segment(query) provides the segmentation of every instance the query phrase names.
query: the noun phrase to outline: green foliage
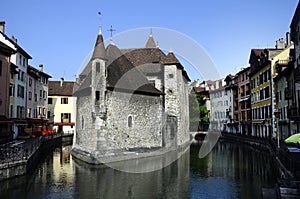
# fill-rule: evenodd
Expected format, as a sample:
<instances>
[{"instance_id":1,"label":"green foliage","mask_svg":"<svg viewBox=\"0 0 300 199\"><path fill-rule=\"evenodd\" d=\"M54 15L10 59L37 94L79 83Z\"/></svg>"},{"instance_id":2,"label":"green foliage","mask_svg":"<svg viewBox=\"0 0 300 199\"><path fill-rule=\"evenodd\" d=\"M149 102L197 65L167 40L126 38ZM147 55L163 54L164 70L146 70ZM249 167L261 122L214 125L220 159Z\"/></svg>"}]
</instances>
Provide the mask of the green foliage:
<instances>
[{"instance_id":1,"label":"green foliage","mask_svg":"<svg viewBox=\"0 0 300 199\"><path fill-rule=\"evenodd\" d=\"M206 103L206 98L207 96L203 94L191 93L189 97L190 109L190 121L193 122L198 122L202 123L205 122L209 122L208 114L211 111L207 110Z\"/></svg>"}]
</instances>

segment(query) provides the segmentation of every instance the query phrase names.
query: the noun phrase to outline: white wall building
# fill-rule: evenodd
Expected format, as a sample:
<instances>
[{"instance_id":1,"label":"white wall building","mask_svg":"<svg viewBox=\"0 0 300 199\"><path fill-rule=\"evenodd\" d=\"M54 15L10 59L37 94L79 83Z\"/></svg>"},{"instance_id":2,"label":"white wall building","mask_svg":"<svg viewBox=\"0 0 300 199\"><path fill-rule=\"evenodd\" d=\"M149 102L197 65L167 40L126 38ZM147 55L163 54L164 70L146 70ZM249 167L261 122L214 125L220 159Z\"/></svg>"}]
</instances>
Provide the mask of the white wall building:
<instances>
[{"instance_id":1,"label":"white wall building","mask_svg":"<svg viewBox=\"0 0 300 199\"><path fill-rule=\"evenodd\" d=\"M75 133L76 113L76 102L77 98L73 96L74 82L66 81L65 82L63 78L59 81L49 81L48 107L48 111L47 115L49 116L49 121L54 123L53 124L53 129L54 129L58 132L62 131L65 133Z\"/></svg>"},{"instance_id":2,"label":"white wall building","mask_svg":"<svg viewBox=\"0 0 300 199\"><path fill-rule=\"evenodd\" d=\"M15 79L14 84L10 85L13 92L13 96L10 96L10 118L14 118L15 122L13 126L14 138L16 138L20 132L23 132L26 124L26 120L24 120L26 117L26 90L27 74L28 60L32 58L26 51L17 44L17 40L13 35L10 39L5 33L5 23L1 21L0 26L0 41L18 52L11 56L11 63L17 66L18 73Z\"/></svg>"},{"instance_id":3,"label":"white wall building","mask_svg":"<svg viewBox=\"0 0 300 199\"><path fill-rule=\"evenodd\" d=\"M216 80L214 89L210 91L211 107L210 124L210 128L216 130L221 130L219 131L225 130L226 126L226 125L229 121L228 122L227 112L230 108L231 105L232 107L232 91L230 90L225 90L225 81L222 79L218 80Z\"/></svg>"}]
</instances>

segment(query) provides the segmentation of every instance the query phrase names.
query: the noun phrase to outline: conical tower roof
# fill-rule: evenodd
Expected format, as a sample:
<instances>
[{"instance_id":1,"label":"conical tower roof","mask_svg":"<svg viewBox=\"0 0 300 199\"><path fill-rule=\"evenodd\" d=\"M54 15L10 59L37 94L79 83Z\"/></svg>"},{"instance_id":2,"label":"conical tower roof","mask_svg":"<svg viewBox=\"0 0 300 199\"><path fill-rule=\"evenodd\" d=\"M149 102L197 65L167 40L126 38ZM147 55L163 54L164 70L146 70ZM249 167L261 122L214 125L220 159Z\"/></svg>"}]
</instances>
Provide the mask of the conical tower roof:
<instances>
[{"instance_id":1,"label":"conical tower roof","mask_svg":"<svg viewBox=\"0 0 300 199\"><path fill-rule=\"evenodd\" d=\"M110 65L113 61L123 55L122 54L122 53L120 49L111 41L109 45L107 46L106 51L106 55L107 65Z\"/></svg>"},{"instance_id":2,"label":"conical tower roof","mask_svg":"<svg viewBox=\"0 0 300 199\"><path fill-rule=\"evenodd\" d=\"M153 37L152 34L150 34L146 44L145 48L156 48L157 47Z\"/></svg>"},{"instance_id":3,"label":"conical tower roof","mask_svg":"<svg viewBox=\"0 0 300 199\"><path fill-rule=\"evenodd\" d=\"M92 59L98 58L103 59L105 59L105 55L106 55L104 43L103 37L100 29L98 36L97 37L97 38L94 49L92 57Z\"/></svg>"},{"instance_id":4,"label":"conical tower roof","mask_svg":"<svg viewBox=\"0 0 300 199\"><path fill-rule=\"evenodd\" d=\"M172 51L171 50L163 61L163 64L168 65L172 64L176 64L176 65L181 63L178 61L180 60L178 60Z\"/></svg>"}]
</instances>

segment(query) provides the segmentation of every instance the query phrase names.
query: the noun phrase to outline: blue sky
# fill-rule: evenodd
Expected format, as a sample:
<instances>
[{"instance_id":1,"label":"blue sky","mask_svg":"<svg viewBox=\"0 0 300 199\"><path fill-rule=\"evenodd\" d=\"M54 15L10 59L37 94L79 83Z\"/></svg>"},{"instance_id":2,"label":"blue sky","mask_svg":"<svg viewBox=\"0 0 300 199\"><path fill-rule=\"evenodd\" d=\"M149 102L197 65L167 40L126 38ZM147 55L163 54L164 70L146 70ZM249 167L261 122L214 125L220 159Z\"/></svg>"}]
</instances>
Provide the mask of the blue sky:
<instances>
[{"instance_id":1,"label":"blue sky","mask_svg":"<svg viewBox=\"0 0 300 199\"><path fill-rule=\"evenodd\" d=\"M28 0L24 1L12 0L1 0L0 21L6 21L6 33L9 37L13 35L18 39L18 43L34 58L29 63L35 67L42 63L45 71L56 79L63 77L67 80L74 80L75 75L92 49L98 32L99 24L98 11L102 13L103 38L108 39L110 34L107 30L112 24L115 30L114 34L118 34L132 29L148 27L155 27L171 29L181 33L191 38L204 48L215 64L221 76L236 72L243 66L248 66L250 48L257 48L274 47L275 41L281 37L285 38L285 34L288 30L298 2L297 0L254 0L250 1L244 0L213 0L209 1L197 0L180 1L160 0L145 1L139 0L118 1L114 0L107 1L99 0L78 0L74 1L68 0ZM198 77L194 74L189 74L194 79ZM188 74L193 72L187 68Z\"/></svg>"}]
</instances>

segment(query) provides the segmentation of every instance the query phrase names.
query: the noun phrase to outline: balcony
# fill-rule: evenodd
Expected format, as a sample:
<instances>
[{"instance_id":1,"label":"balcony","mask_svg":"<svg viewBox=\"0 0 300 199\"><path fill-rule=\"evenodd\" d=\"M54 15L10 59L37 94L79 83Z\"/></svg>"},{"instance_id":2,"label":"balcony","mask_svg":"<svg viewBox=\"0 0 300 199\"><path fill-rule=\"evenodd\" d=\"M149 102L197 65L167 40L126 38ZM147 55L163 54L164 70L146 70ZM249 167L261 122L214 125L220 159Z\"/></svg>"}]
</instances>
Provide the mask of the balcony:
<instances>
[{"instance_id":1,"label":"balcony","mask_svg":"<svg viewBox=\"0 0 300 199\"><path fill-rule=\"evenodd\" d=\"M288 109L288 115L291 120L293 120L300 121L300 108L296 107L292 107Z\"/></svg>"}]
</instances>

